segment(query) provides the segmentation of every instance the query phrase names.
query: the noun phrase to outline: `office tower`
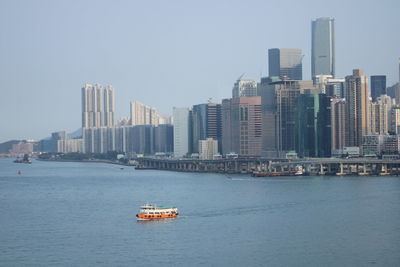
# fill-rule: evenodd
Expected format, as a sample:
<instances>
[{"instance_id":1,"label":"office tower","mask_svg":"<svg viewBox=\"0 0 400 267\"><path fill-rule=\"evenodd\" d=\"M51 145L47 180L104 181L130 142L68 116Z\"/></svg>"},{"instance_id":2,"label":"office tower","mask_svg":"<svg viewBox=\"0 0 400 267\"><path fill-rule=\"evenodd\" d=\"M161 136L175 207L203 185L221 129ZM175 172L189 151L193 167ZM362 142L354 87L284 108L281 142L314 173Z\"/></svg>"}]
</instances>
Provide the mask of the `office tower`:
<instances>
[{"instance_id":1,"label":"office tower","mask_svg":"<svg viewBox=\"0 0 400 267\"><path fill-rule=\"evenodd\" d=\"M199 145L198 143L199 149L199 158L205 160L212 160L214 157L214 155L218 154L218 141L212 138L208 138L205 140L199 140Z\"/></svg>"},{"instance_id":2,"label":"office tower","mask_svg":"<svg viewBox=\"0 0 400 267\"><path fill-rule=\"evenodd\" d=\"M108 127L113 127L114 125L115 102L115 92L114 88L110 85L104 89L104 122L103 126Z\"/></svg>"},{"instance_id":3,"label":"office tower","mask_svg":"<svg viewBox=\"0 0 400 267\"><path fill-rule=\"evenodd\" d=\"M312 48L311 55L312 75L313 79L316 75L330 75L335 78L335 64L334 23L334 18L318 18L312 22Z\"/></svg>"},{"instance_id":4,"label":"office tower","mask_svg":"<svg viewBox=\"0 0 400 267\"><path fill-rule=\"evenodd\" d=\"M163 124L155 127L154 132L154 140L155 138L154 145L155 146L154 150L157 154L157 152L168 153L172 153L174 148L173 141L173 126L169 124Z\"/></svg>"},{"instance_id":5,"label":"office tower","mask_svg":"<svg viewBox=\"0 0 400 267\"><path fill-rule=\"evenodd\" d=\"M295 151L296 136L295 125L297 116L296 109L298 96L302 93L308 91L311 93L315 93L315 89L311 80L300 81L296 80L284 80L270 83L269 94L267 100L263 100L264 109L270 115L262 121L267 125L263 128L275 128L274 135L271 131L268 137L269 141L263 144L263 150L267 151L272 156L275 149L275 156L284 157L288 151Z\"/></svg>"},{"instance_id":6,"label":"office tower","mask_svg":"<svg viewBox=\"0 0 400 267\"><path fill-rule=\"evenodd\" d=\"M235 83L233 88L232 91L232 96L233 98L244 97L250 97L257 96L257 84L255 81L251 80L244 80L240 77Z\"/></svg>"},{"instance_id":7,"label":"office tower","mask_svg":"<svg viewBox=\"0 0 400 267\"><path fill-rule=\"evenodd\" d=\"M296 136L296 151L300 157L331 157L331 98L323 94L300 94L297 100L297 105Z\"/></svg>"},{"instance_id":8,"label":"office tower","mask_svg":"<svg viewBox=\"0 0 400 267\"><path fill-rule=\"evenodd\" d=\"M100 84L90 85L92 84L86 84L82 89L82 128L97 127L101 127L103 124L103 109L104 111L102 88Z\"/></svg>"},{"instance_id":9,"label":"office tower","mask_svg":"<svg viewBox=\"0 0 400 267\"><path fill-rule=\"evenodd\" d=\"M368 112L368 101L369 97L368 92L368 78L364 75L364 71L359 69L353 70L353 75L346 76L345 81L346 115L347 127L346 129L348 138L346 146L355 147L360 147L362 144L362 136L368 134L369 113Z\"/></svg>"},{"instance_id":10,"label":"office tower","mask_svg":"<svg viewBox=\"0 0 400 267\"><path fill-rule=\"evenodd\" d=\"M263 77L260 82L258 86L258 94L261 98L262 114L262 156L271 158L277 156L276 139L276 102L275 87L271 85L271 83L280 81L279 77Z\"/></svg>"},{"instance_id":11,"label":"office tower","mask_svg":"<svg viewBox=\"0 0 400 267\"><path fill-rule=\"evenodd\" d=\"M345 103L345 99L341 98L332 98L331 101L331 147L332 153L334 150L341 151L345 147L346 141L346 128ZM337 154L342 154L340 153L334 153Z\"/></svg>"},{"instance_id":12,"label":"office tower","mask_svg":"<svg viewBox=\"0 0 400 267\"><path fill-rule=\"evenodd\" d=\"M333 78L332 75L315 75L313 78L314 84L316 88L317 88L323 93L327 94L327 95L332 97L343 98L344 96L344 87L345 79Z\"/></svg>"},{"instance_id":13,"label":"office tower","mask_svg":"<svg viewBox=\"0 0 400 267\"><path fill-rule=\"evenodd\" d=\"M231 152L235 152L241 156L260 156L261 154L262 130L261 97L255 96L257 97L245 97L228 99L224 99L222 102L222 150L223 154L227 154Z\"/></svg>"},{"instance_id":14,"label":"office tower","mask_svg":"<svg viewBox=\"0 0 400 267\"><path fill-rule=\"evenodd\" d=\"M268 50L268 59L269 73L269 77L277 76L282 78L286 77L286 79L297 80L302 80L302 54L301 49L293 48L274 48Z\"/></svg>"},{"instance_id":15,"label":"office tower","mask_svg":"<svg viewBox=\"0 0 400 267\"><path fill-rule=\"evenodd\" d=\"M221 104L207 103L209 104L204 104L194 105L192 109L191 118L191 129L192 136L191 140L192 144L192 153L199 153L198 145L200 140L205 140L208 138L212 138L219 141L221 143L222 130L221 115ZM222 144L219 144L221 150Z\"/></svg>"},{"instance_id":16,"label":"office tower","mask_svg":"<svg viewBox=\"0 0 400 267\"><path fill-rule=\"evenodd\" d=\"M392 101L390 97L391 96L383 95L377 97L375 102L369 102L369 116L370 120L369 125L369 134L388 134L391 128L390 125L391 117Z\"/></svg>"},{"instance_id":17,"label":"office tower","mask_svg":"<svg viewBox=\"0 0 400 267\"><path fill-rule=\"evenodd\" d=\"M371 89L371 93L372 101L374 101L375 102L378 97L382 95L386 95L386 76L384 75L375 75L370 77Z\"/></svg>"},{"instance_id":18,"label":"office tower","mask_svg":"<svg viewBox=\"0 0 400 267\"><path fill-rule=\"evenodd\" d=\"M173 107L173 120L174 124L173 128L174 134L174 157L181 157L185 156L190 152L189 147L189 130L190 132L189 125L189 120L190 120L189 116L190 112L189 108L179 108Z\"/></svg>"},{"instance_id":19,"label":"office tower","mask_svg":"<svg viewBox=\"0 0 400 267\"><path fill-rule=\"evenodd\" d=\"M134 138L132 141L132 149L134 153L146 155L150 155L154 154L154 129L155 127L151 125L137 125L132 127L132 134Z\"/></svg>"},{"instance_id":20,"label":"office tower","mask_svg":"<svg viewBox=\"0 0 400 267\"><path fill-rule=\"evenodd\" d=\"M325 93L326 87L326 86L328 79L332 79L332 75L324 75L320 74L313 77L314 84L316 88L317 88L322 92L320 93Z\"/></svg>"},{"instance_id":21,"label":"office tower","mask_svg":"<svg viewBox=\"0 0 400 267\"><path fill-rule=\"evenodd\" d=\"M339 98L344 98L344 91L345 83L345 79L333 78L328 78L325 85L325 92L327 95L328 96Z\"/></svg>"},{"instance_id":22,"label":"office tower","mask_svg":"<svg viewBox=\"0 0 400 267\"><path fill-rule=\"evenodd\" d=\"M396 104L399 104L400 102L400 83L395 83L395 84L391 86L386 88L387 95L391 97L391 98L395 100Z\"/></svg>"}]
</instances>

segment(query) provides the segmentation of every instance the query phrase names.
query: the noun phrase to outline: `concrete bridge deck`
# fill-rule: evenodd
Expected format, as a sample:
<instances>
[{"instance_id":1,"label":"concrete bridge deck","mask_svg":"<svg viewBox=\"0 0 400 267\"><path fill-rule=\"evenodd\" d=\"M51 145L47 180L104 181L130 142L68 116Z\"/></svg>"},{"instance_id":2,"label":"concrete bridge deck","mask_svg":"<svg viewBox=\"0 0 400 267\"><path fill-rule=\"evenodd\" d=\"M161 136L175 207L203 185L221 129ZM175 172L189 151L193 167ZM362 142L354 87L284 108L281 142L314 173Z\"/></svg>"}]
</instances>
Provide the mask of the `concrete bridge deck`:
<instances>
[{"instance_id":1,"label":"concrete bridge deck","mask_svg":"<svg viewBox=\"0 0 400 267\"><path fill-rule=\"evenodd\" d=\"M311 158L290 160L286 159L250 158L234 158L210 160L190 159L162 159L145 157L143 158L137 158L137 169L151 169L192 172L206 172L229 173L252 173L255 171L264 171L273 172L294 170L299 165L303 167L308 174L319 175L331 174L344 175L354 174L357 175L396 175L400 173L400 159L396 160L386 159L356 158L351 158L347 159L341 158Z\"/></svg>"}]
</instances>

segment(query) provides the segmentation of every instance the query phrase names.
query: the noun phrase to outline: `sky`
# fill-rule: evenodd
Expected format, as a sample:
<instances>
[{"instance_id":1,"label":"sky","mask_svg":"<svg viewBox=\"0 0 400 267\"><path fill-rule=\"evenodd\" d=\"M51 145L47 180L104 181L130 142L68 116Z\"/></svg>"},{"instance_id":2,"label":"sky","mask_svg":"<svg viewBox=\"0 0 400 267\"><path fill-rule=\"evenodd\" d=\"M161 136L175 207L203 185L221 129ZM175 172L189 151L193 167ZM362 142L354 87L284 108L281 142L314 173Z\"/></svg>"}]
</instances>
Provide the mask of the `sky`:
<instances>
[{"instance_id":1,"label":"sky","mask_svg":"<svg viewBox=\"0 0 400 267\"><path fill-rule=\"evenodd\" d=\"M276 1L215 1L161 1L110 1L0 0L0 143L12 139L30 139L39 140L48 136L53 132L64 130L71 132L81 127L81 88L86 83L99 83L104 86L111 85L115 88L116 106L116 119L129 116L130 101L136 100L154 107L162 114L171 115L173 107L186 107L207 102L210 97L215 103L230 97L233 84L240 75L259 82L261 76L267 76L267 49L272 48L301 48L303 52L303 79L311 79L311 21L319 17L333 17L335 21L336 71L337 77L349 76L355 68L365 69L366 75L387 75L388 87L399 80L398 59L400 55L400 0L302 1L298 0Z\"/></svg>"}]
</instances>

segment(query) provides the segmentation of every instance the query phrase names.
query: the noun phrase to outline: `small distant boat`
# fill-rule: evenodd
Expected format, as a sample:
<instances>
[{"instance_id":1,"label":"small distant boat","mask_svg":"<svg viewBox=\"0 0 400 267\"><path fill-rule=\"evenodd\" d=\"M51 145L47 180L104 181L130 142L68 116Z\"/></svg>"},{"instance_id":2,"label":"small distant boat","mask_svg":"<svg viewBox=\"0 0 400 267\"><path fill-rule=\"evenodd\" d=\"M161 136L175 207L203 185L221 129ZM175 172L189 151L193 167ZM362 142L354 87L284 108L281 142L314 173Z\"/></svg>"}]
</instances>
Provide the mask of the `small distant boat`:
<instances>
[{"instance_id":1,"label":"small distant boat","mask_svg":"<svg viewBox=\"0 0 400 267\"><path fill-rule=\"evenodd\" d=\"M18 157L16 158L18 159L14 160L14 163L26 163L31 164L32 162L28 155L29 154L25 154L23 158L22 159Z\"/></svg>"},{"instance_id":2,"label":"small distant boat","mask_svg":"<svg viewBox=\"0 0 400 267\"><path fill-rule=\"evenodd\" d=\"M297 165L295 169L294 175L303 175L304 173L303 166L299 165Z\"/></svg>"},{"instance_id":3,"label":"small distant boat","mask_svg":"<svg viewBox=\"0 0 400 267\"><path fill-rule=\"evenodd\" d=\"M139 220L145 220L160 219L177 217L179 215L178 210L176 207L170 207L158 206L151 204L146 204L142 206L141 205L139 213L135 215L138 219Z\"/></svg>"}]
</instances>

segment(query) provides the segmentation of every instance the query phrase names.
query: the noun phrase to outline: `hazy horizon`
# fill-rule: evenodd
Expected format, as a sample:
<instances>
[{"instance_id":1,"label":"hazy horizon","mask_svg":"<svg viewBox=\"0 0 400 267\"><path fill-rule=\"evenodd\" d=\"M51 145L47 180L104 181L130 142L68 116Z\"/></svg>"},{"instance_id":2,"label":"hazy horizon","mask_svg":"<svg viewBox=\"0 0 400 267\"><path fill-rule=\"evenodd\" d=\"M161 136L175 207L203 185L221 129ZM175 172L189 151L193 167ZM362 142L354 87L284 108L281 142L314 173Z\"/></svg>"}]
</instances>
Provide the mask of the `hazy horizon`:
<instances>
[{"instance_id":1,"label":"hazy horizon","mask_svg":"<svg viewBox=\"0 0 400 267\"><path fill-rule=\"evenodd\" d=\"M365 70L366 75L386 75L388 87L399 80L398 59L400 55L400 25L399 18L400 2L395 0L377 2L373 1L335 1L332 7L332 1L288 1L277 3L262 1L205 1L189 3L185 1L154 1L150 2L118 1L4 1L0 2L0 31L2 39L0 43L0 83L2 95L0 99L0 143L12 139L41 139L56 131L64 130L71 132L81 127L81 88L86 83L99 83L104 86L111 85L115 88L116 106L116 119L129 115L129 102L135 100L154 107L162 114L171 114L173 106L182 107L206 102L211 97L216 103L231 96L231 90L235 81L242 73L246 73L245 77L259 81L261 76L267 76L267 49L272 48L301 48L304 55L303 64L303 80L311 79L311 21L319 17L330 17L335 18L336 77L344 77L352 73L352 69L360 68Z\"/></svg>"}]
</instances>

